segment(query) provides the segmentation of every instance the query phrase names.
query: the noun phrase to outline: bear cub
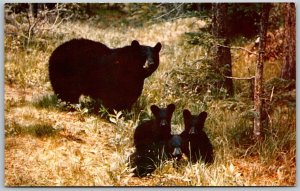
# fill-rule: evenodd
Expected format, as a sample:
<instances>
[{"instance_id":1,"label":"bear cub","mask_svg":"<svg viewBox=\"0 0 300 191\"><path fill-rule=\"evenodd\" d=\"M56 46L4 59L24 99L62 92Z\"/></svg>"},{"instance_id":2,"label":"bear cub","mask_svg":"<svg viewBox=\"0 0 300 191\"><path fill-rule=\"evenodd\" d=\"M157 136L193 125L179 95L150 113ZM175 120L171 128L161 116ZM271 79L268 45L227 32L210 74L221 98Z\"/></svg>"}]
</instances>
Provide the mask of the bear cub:
<instances>
[{"instance_id":1,"label":"bear cub","mask_svg":"<svg viewBox=\"0 0 300 191\"><path fill-rule=\"evenodd\" d=\"M154 105L151 106L151 110L154 116L154 119L149 120L141 122L136 128L134 134L134 143L136 150L130 157L132 167L136 167L134 174L141 177L153 172L159 164L162 159L165 158L165 153L164 151L168 146L172 137L171 132L171 119L175 108L175 104L170 104L165 108L159 108L158 106ZM175 153L177 157L180 153Z\"/></svg>"},{"instance_id":2,"label":"bear cub","mask_svg":"<svg viewBox=\"0 0 300 191\"><path fill-rule=\"evenodd\" d=\"M168 156L167 157L171 159L173 159L180 160L182 157L182 137L181 139L180 135L171 135L173 136L169 139L168 144L166 148L166 152Z\"/></svg>"},{"instance_id":3,"label":"bear cub","mask_svg":"<svg viewBox=\"0 0 300 191\"><path fill-rule=\"evenodd\" d=\"M183 132L180 135L183 141L182 150L183 153L189 158L192 163L194 163L201 159L206 163L212 163L213 161L213 147L207 135L203 130L205 121L207 117L207 112L202 112L198 115L192 115L190 111L186 109L183 112L184 123L185 127Z\"/></svg>"}]
</instances>

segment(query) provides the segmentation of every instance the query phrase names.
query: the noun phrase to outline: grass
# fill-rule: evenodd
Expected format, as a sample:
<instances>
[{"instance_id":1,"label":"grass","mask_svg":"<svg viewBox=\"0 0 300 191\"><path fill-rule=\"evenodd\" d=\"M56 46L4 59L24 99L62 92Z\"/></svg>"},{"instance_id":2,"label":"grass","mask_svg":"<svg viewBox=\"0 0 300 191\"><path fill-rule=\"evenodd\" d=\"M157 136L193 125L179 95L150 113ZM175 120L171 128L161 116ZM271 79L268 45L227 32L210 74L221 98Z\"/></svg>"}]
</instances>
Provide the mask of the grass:
<instances>
[{"instance_id":1,"label":"grass","mask_svg":"<svg viewBox=\"0 0 300 191\"><path fill-rule=\"evenodd\" d=\"M27 134L38 137L53 136L55 135L56 131L51 125L47 124L36 124L28 126L20 126L19 124L15 123L11 124L13 125L8 125L5 127L7 134L6 132L6 136L16 135L20 135Z\"/></svg>"},{"instance_id":2,"label":"grass","mask_svg":"<svg viewBox=\"0 0 300 191\"><path fill-rule=\"evenodd\" d=\"M56 95L52 94L53 95L46 95L40 99L35 102L31 103L33 104L33 106L40 108L49 108L49 109L53 108L57 108L57 105L59 101Z\"/></svg>"},{"instance_id":3,"label":"grass","mask_svg":"<svg viewBox=\"0 0 300 191\"><path fill-rule=\"evenodd\" d=\"M188 45L185 40L185 32L196 31L206 23L195 18L186 18L154 23L148 23L141 27L127 23L121 27L117 25L101 28L101 20L95 25L94 21L69 21L34 39L25 48L18 38L18 34L5 36L5 186L12 186L203 186L294 186L296 182L296 116L295 99L286 101L284 97L280 97L272 104L268 114L269 127L264 131L265 141L255 142L252 138L252 129L253 105L249 92L249 81L234 81L236 92L235 97L230 99L217 99L208 91L202 62L194 62L205 58L205 49L200 46ZM131 112L124 112L108 115L107 119L89 112L89 101L73 107L75 111L69 112L53 93L48 77L48 59L55 47L67 40L81 37L99 41L111 47L120 47L130 44L133 39L138 39L141 43L153 46L159 41L163 46L160 56L161 63L157 71L150 77L146 79L142 95L134 105ZM179 162L165 160L151 176L140 179L133 176L128 166L128 157L134 151L133 142L133 132L139 121L151 117L150 105L154 104L165 106L170 103L176 103L176 108L172 120L174 133L180 133L183 129L182 109L187 109L196 114L204 110L208 112L208 118L205 124L205 129L214 147L215 161L210 167L200 162L192 164L186 159ZM233 50L232 55L233 59L233 76L244 77L254 75L256 58L241 51ZM265 80L278 77L281 66L280 60L265 63ZM274 99L281 94L277 89L274 93ZM243 42L246 49L250 44Z\"/></svg>"}]
</instances>

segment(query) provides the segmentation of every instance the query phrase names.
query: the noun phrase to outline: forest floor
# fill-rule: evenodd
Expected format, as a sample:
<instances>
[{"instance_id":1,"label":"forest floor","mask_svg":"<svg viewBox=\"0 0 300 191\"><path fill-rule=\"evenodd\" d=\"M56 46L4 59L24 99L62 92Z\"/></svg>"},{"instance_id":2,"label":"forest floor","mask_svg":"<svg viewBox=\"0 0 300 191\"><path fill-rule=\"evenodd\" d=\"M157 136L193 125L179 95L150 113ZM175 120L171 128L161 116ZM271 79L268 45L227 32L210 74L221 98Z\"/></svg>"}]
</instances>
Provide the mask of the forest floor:
<instances>
[{"instance_id":1,"label":"forest floor","mask_svg":"<svg viewBox=\"0 0 300 191\"><path fill-rule=\"evenodd\" d=\"M68 186L101 186L105 185L124 186L190 186L190 178L172 175L172 171L176 171L176 169L167 169L167 173L156 173L151 176L141 178L133 177L124 164L126 164L126 157L121 156L113 141L116 134L115 125L106 121L93 116L83 116L78 112L59 112L55 110L43 109L39 109L29 104L33 100L33 96L44 96L51 92L37 92L29 89L25 91L5 85L5 100L13 100L18 103L22 102L25 103L14 107L6 114L6 125L12 123L25 126L50 124L57 129L59 129L55 136L45 137L40 137L31 133L27 132L12 136L7 136L5 140L5 186L57 186L61 185ZM243 185L259 186L262 185L276 185L280 181L282 186L286 186L293 185L295 180L296 167L288 167L294 171L287 172L282 160L295 160L287 156L277 160L277 162L271 165L263 165L257 156L250 157L246 157L240 158L232 158L231 165L222 167L227 176L232 176L239 185L242 177L253 176L250 182L243 182ZM125 148L127 157L134 149L132 144ZM123 172L119 172L119 168L123 168ZM285 176L286 172L291 176ZM133 133L133 129L129 130Z\"/></svg>"}]
</instances>

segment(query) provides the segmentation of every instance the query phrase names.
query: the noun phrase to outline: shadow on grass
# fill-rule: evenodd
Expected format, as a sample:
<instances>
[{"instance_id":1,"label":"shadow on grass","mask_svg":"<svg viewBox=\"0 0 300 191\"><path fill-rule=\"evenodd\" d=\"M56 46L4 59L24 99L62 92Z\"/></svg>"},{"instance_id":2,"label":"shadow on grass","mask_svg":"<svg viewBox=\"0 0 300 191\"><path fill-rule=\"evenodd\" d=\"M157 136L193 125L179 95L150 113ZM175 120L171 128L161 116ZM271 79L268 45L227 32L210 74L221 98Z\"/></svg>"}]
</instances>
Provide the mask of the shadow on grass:
<instances>
[{"instance_id":1,"label":"shadow on grass","mask_svg":"<svg viewBox=\"0 0 300 191\"><path fill-rule=\"evenodd\" d=\"M56 129L52 127L52 125L45 123L39 123L32 125L27 126L21 125L15 122L14 123L7 125L5 125L5 136L11 136L26 135L30 135L39 138L46 138L53 137L64 138L70 141L74 141L80 143L85 143L85 141L79 137L63 129Z\"/></svg>"},{"instance_id":2,"label":"shadow on grass","mask_svg":"<svg viewBox=\"0 0 300 191\"><path fill-rule=\"evenodd\" d=\"M46 95L41 98L37 100L32 103L36 108L47 108L49 109L60 108L59 106L60 102L58 98L55 94L51 94L53 95Z\"/></svg>"},{"instance_id":3,"label":"shadow on grass","mask_svg":"<svg viewBox=\"0 0 300 191\"><path fill-rule=\"evenodd\" d=\"M151 119L151 113L150 109L146 105L146 101L141 98L132 106L131 110L127 110L117 111L111 109L105 108L102 104L101 100L97 100L93 99L88 96L80 96L78 104L72 104L61 101L55 94L49 94L42 97L35 99L31 104L35 107L39 109L46 109L63 111L72 112L78 112L82 115L95 116L103 119L108 122L112 122L110 119L118 117L118 118L122 117L126 120L131 120L135 121L138 120Z\"/></svg>"},{"instance_id":4,"label":"shadow on grass","mask_svg":"<svg viewBox=\"0 0 300 191\"><path fill-rule=\"evenodd\" d=\"M5 135L7 136L11 135L12 136L17 135L21 135L28 134L37 137L41 138L42 137L46 137L55 136L59 130L55 129L50 125L46 123L40 123L32 125L27 126L23 126L15 122L12 124L6 124L5 127Z\"/></svg>"}]
</instances>

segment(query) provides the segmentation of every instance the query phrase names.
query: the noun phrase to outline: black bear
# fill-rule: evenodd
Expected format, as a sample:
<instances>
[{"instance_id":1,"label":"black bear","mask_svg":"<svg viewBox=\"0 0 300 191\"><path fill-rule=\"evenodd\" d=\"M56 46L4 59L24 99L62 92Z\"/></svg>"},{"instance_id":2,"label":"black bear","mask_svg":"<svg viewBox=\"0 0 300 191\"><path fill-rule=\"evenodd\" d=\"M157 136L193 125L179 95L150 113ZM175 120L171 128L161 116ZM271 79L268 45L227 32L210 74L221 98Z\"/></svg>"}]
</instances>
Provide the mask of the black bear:
<instances>
[{"instance_id":1,"label":"black bear","mask_svg":"<svg viewBox=\"0 0 300 191\"><path fill-rule=\"evenodd\" d=\"M101 43L86 39L74 39L64 43L55 49L49 59L49 77L55 94L63 101L73 103L77 103L81 94L89 96L96 100L100 100L103 105L109 109L121 110L126 109L130 109L132 105L142 93L144 83L144 79L150 76L159 66L159 53L161 49L161 43L157 43L154 47L140 45L138 41L133 40L130 46L126 46L121 48L112 49Z\"/></svg>"},{"instance_id":2,"label":"black bear","mask_svg":"<svg viewBox=\"0 0 300 191\"><path fill-rule=\"evenodd\" d=\"M137 150L142 149L153 143L155 143L163 141L168 141L171 136L171 120L173 113L175 109L175 105L174 104L170 104L165 108L160 108L156 105L152 105L150 108L154 116L154 119L144 121L136 127L134 134L134 144L137 149Z\"/></svg>"},{"instance_id":3,"label":"black bear","mask_svg":"<svg viewBox=\"0 0 300 191\"><path fill-rule=\"evenodd\" d=\"M143 177L153 172L161 163L162 162L168 159L172 159L179 160L182 158L182 154L183 154L181 149L182 145L182 140L180 136L178 135L171 135L171 137L165 142L159 142L150 144L146 147L143 147L143 149L136 150L129 158L131 167L135 167L134 171L133 172L135 176Z\"/></svg>"},{"instance_id":4,"label":"black bear","mask_svg":"<svg viewBox=\"0 0 300 191\"><path fill-rule=\"evenodd\" d=\"M172 137L171 132L171 120L173 113L175 109L175 104L170 104L165 108L160 108L154 104L150 107L155 119L144 121L136 127L134 134L134 144L136 149L135 153L132 154L130 158L131 162L131 166L136 167L134 171L135 175L140 177L145 176L149 173L153 172L159 164L164 158L164 150L165 146L167 146L169 142Z\"/></svg>"},{"instance_id":5,"label":"black bear","mask_svg":"<svg viewBox=\"0 0 300 191\"><path fill-rule=\"evenodd\" d=\"M213 161L213 148L211 143L207 135L203 130L205 121L207 117L207 112L202 112L198 115L192 115L189 110L184 109L183 114L185 129L180 135L183 141L182 152L194 163L201 159L206 163L212 163Z\"/></svg>"},{"instance_id":6,"label":"black bear","mask_svg":"<svg viewBox=\"0 0 300 191\"><path fill-rule=\"evenodd\" d=\"M175 158L176 160L180 160L182 157L182 145L183 147L182 143L182 139L180 135L172 135L172 136L169 141L167 146L166 147L166 152L168 156L168 158Z\"/></svg>"},{"instance_id":7,"label":"black bear","mask_svg":"<svg viewBox=\"0 0 300 191\"><path fill-rule=\"evenodd\" d=\"M146 176L156 170L156 169L160 164L164 157L164 154L160 148L161 146L157 143L153 143L143 150L137 150L132 154L130 155L129 160L130 168L135 168L133 172L135 176L142 177Z\"/></svg>"}]
</instances>

